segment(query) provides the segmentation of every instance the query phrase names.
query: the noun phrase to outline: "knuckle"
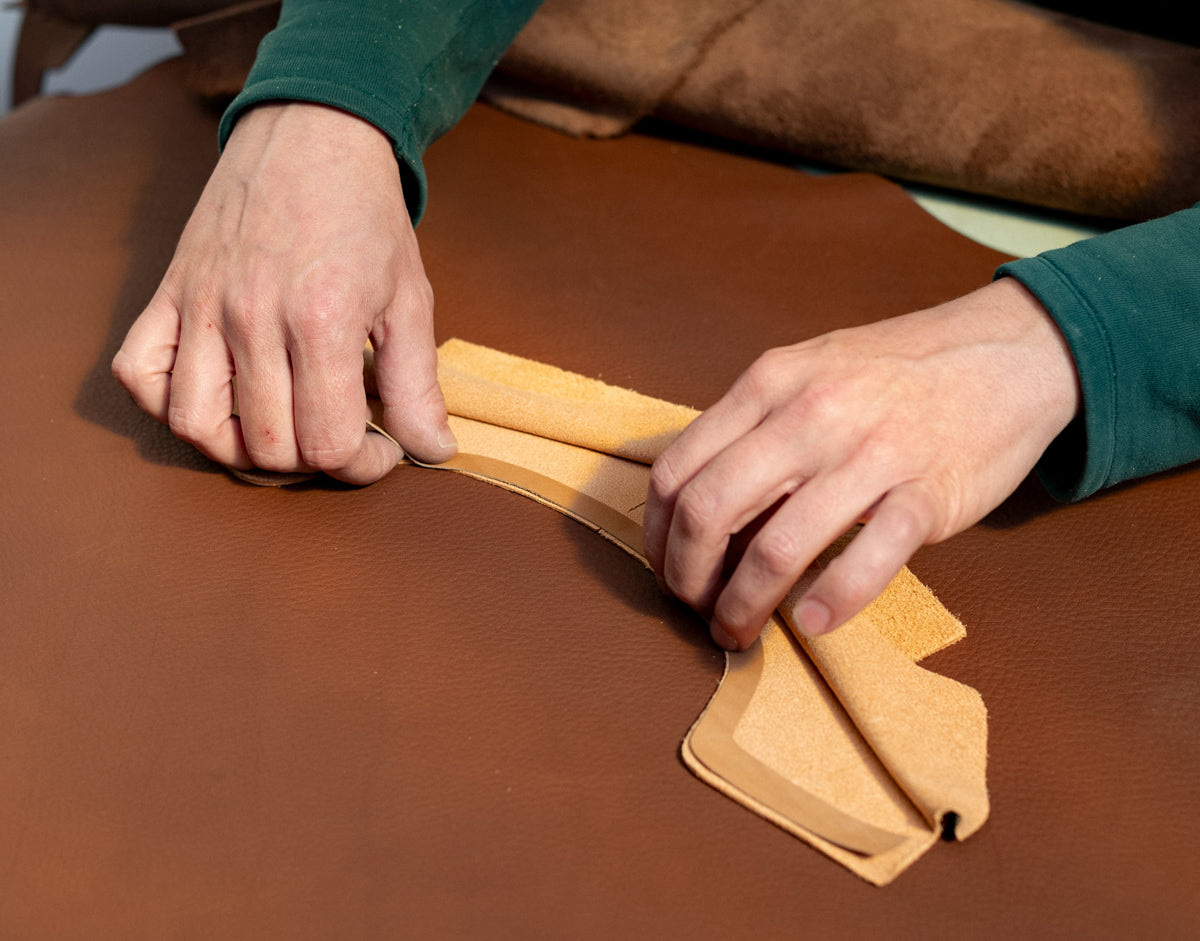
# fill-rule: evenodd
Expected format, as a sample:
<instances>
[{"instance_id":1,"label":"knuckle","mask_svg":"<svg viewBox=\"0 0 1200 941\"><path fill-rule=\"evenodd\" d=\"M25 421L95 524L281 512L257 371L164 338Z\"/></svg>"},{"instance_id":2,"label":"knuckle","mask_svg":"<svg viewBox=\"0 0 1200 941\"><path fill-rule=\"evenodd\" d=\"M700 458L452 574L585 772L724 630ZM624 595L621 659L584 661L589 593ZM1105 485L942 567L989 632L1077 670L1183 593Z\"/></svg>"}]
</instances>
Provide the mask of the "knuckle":
<instances>
[{"instance_id":1,"label":"knuckle","mask_svg":"<svg viewBox=\"0 0 1200 941\"><path fill-rule=\"evenodd\" d=\"M260 292L249 290L242 290L233 295L224 308L224 325L231 335L249 346L267 330L271 320L273 309ZM198 314L201 308L197 306L193 308L193 314Z\"/></svg>"},{"instance_id":2,"label":"knuckle","mask_svg":"<svg viewBox=\"0 0 1200 941\"><path fill-rule=\"evenodd\" d=\"M649 483L649 492L660 504L670 502L686 481L686 476L678 466L670 450L659 456L652 466Z\"/></svg>"},{"instance_id":3,"label":"knuckle","mask_svg":"<svg viewBox=\"0 0 1200 941\"><path fill-rule=\"evenodd\" d=\"M735 640L740 650L752 644L770 619L771 612L778 600L764 597L759 593L741 593L735 594L729 589L721 594L715 606L713 620L731 639Z\"/></svg>"},{"instance_id":4,"label":"knuckle","mask_svg":"<svg viewBox=\"0 0 1200 941\"><path fill-rule=\"evenodd\" d=\"M301 341L322 340L339 331L352 312L352 301L349 291L340 285L323 282L306 291L303 298L289 315L289 326L294 336Z\"/></svg>"},{"instance_id":5,"label":"knuckle","mask_svg":"<svg viewBox=\"0 0 1200 941\"><path fill-rule=\"evenodd\" d=\"M243 425L243 433L247 454L256 467L269 471L288 472L300 469L295 443L280 435L247 433L245 425Z\"/></svg>"},{"instance_id":6,"label":"knuckle","mask_svg":"<svg viewBox=\"0 0 1200 941\"><path fill-rule=\"evenodd\" d=\"M445 411L445 402L442 391L434 373L427 381L415 386L401 384L388 395L388 405L399 409L424 413L431 410Z\"/></svg>"},{"instance_id":7,"label":"knuckle","mask_svg":"<svg viewBox=\"0 0 1200 941\"><path fill-rule=\"evenodd\" d=\"M956 511L953 489L948 500L939 501L927 487L919 483L910 483L904 490L903 499L893 501L888 508L888 527L892 542L908 546L920 545L930 538L945 538L938 535L947 528L947 509L951 519Z\"/></svg>"},{"instance_id":8,"label":"knuckle","mask_svg":"<svg viewBox=\"0 0 1200 941\"><path fill-rule=\"evenodd\" d=\"M123 348L115 354L111 364L112 375L121 386L128 390L134 390L140 387L146 380L148 376L148 371L138 359Z\"/></svg>"},{"instance_id":9,"label":"knuckle","mask_svg":"<svg viewBox=\"0 0 1200 941\"><path fill-rule=\"evenodd\" d=\"M826 428L843 428L851 417L848 413L848 403L852 397L847 395L841 384L835 381L824 379L815 379L806 386L803 396L797 402L792 414L795 419L808 425Z\"/></svg>"},{"instance_id":10,"label":"knuckle","mask_svg":"<svg viewBox=\"0 0 1200 941\"><path fill-rule=\"evenodd\" d=\"M920 512L914 506L907 504L899 504L892 508L888 518L889 533L893 542L906 546L917 539L924 528Z\"/></svg>"},{"instance_id":11,"label":"knuckle","mask_svg":"<svg viewBox=\"0 0 1200 941\"><path fill-rule=\"evenodd\" d=\"M823 368L807 344L790 347L778 347L763 352L742 375L734 386L733 393L745 401L769 408L784 420L800 426L814 422L843 420L846 410L846 390L842 383L830 377L829 370Z\"/></svg>"},{"instance_id":12,"label":"knuckle","mask_svg":"<svg viewBox=\"0 0 1200 941\"><path fill-rule=\"evenodd\" d=\"M780 386L782 377L786 369L784 361L787 355L785 348L773 348L762 353L743 374L738 384L743 387L747 395L754 398L773 398Z\"/></svg>"},{"instance_id":13,"label":"knuckle","mask_svg":"<svg viewBox=\"0 0 1200 941\"><path fill-rule=\"evenodd\" d=\"M401 444L414 452L417 457L422 457L427 449L441 447L433 442L438 440L441 426L447 421L447 414L439 385L434 383L414 391L403 386L387 390L383 396L384 406L384 425ZM362 439L355 439L355 449L362 447Z\"/></svg>"},{"instance_id":14,"label":"knuckle","mask_svg":"<svg viewBox=\"0 0 1200 941\"><path fill-rule=\"evenodd\" d=\"M213 430L201 417L195 409L172 402L168 408L167 423L172 433L180 439L195 446L203 448L211 436Z\"/></svg>"},{"instance_id":15,"label":"knuckle","mask_svg":"<svg viewBox=\"0 0 1200 941\"><path fill-rule=\"evenodd\" d=\"M688 538L702 537L713 529L716 523L720 505L719 496L701 482L695 480L681 491L676 501L675 516L681 533Z\"/></svg>"},{"instance_id":16,"label":"knuckle","mask_svg":"<svg viewBox=\"0 0 1200 941\"><path fill-rule=\"evenodd\" d=\"M685 584L675 566L668 564L662 574L663 580L668 590L672 596L686 603L692 600L688 596L687 586Z\"/></svg>"},{"instance_id":17,"label":"knuckle","mask_svg":"<svg viewBox=\"0 0 1200 941\"><path fill-rule=\"evenodd\" d=\"M223 282L211 272L207 272L186 283L177 306L182 311L187 311L192 317L208 317L216 315L222 309Z\"/></svg>"},{"instance_id":18,"label":"knuckle","mask_svg":"<svg viewBox=\"0 0 1200 941\"><path fill-rule=\"evenodd\" d=\"M667 565L663 577L670 594L702 614L706 613L710 606L709 596L711 587L700 571L687 571L675 561Z\"/></svg>"},{"instance_id":19,"label":"knuckle","mask_svg":"<svg viewBox=\"0 0 1200 941\"><path fill-rule=\"evenodd\" d=\"M794 533L786 529L766 529L758 535L752 543L749 550L752 564L773 579L789 578L799 567L798 563L801 553L801 547Z\"/></svg>"},{"instance_id":20,"label":"knuckle","mask_svg":"<svg viewBox=\"0 0 1200 941\"><path fill-rule=\"evenodd\" d=\"M318 442L300 442L300 456L304 463L317 470L324 472L336 471L346 467L354 455L355 450L349 445L324 439Z\"/></svg>"},{"instance_id":21,"label":"knuckle","mask_svg":"<svg viewBox=\"0 0 1200 941\"><path fill-rule=\"evenodd\" d=\"M423 273L404 279L403 286L402 301L409 310L423 314L432 313L435 301L433 288L428 278Z\"/></svg>"},{"instance_id":22,"label":"knuckle","mask_svg":"<svg viewBox=\"0 0 1200 941\"><path fill-rule=\"evenodd\" d=\"M866 566L852 567L844 565L830 568L823 583L820 587L822 596L832 610L840 616L848 617L869 603L882 588L876 588L877 575Z\"/></svg>"}]
</instances>

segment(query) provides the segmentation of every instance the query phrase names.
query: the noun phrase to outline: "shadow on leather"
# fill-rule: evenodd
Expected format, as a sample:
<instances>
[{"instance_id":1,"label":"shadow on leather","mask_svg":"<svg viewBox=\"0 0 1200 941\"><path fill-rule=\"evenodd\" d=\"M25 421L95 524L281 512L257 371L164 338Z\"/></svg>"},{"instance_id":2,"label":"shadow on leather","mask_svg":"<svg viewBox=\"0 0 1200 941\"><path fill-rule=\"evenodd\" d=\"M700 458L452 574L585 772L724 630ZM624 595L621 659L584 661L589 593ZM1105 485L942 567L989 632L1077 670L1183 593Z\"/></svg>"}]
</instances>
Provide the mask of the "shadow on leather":
<instances>
[{"instance_id":1,"label":"shadow on leather","mask_svg":"<svg viewBox=\"0 0 1200 941\"><path fill-rule=\"evenodd\" d=\"M77 143L84 160L121 168L111 187L133 194L123 220L103 219L97 227L111 225L114 230L89 233L96 240L120 238L127 264L121 286L110 313L107 331L93 364L81 382L73 407L80 417L132 440L141 457L152 463L215 473L221 468L141 410L112 377L111 363L129 328L152 297L172 257L178 239L217 158L216 123L219 116L183 88L179 59L157 66L120 89L80 99L58 99L47 103L46 119L60 123L64 134L74 132L85 114L89 133Z\"/></svg>"}]
</instances>

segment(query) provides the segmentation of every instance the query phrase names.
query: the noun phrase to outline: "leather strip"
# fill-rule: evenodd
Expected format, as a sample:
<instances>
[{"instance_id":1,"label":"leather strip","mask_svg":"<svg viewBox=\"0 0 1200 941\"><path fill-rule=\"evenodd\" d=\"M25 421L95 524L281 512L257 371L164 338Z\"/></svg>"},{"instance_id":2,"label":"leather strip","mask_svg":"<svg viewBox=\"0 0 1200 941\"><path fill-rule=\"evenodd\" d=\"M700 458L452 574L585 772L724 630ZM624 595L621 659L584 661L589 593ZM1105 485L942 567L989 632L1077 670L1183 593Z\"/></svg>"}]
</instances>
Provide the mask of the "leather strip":
<instances>
[{"instance_id":1,"label":"leather strip","mask_svg":"<svg viewBox=\"0 0 1200 941\"><path fill-rule=\"evenodd\" d=\"M875 855L891 851L904 842L905 837L865 823L823 801L794 784L732 742L734 727L757 687L763 664L761 646L757 643L747 651L726 657L726 671L719 692L706 712L707 723L698 723L689 739L691 750L709 769L795 823L830 842L859 854ZM641 526L615 509L557 481L510 463L479 454L462 454L435 466L407 458L410 463L429 468L454 471L526 496L555 509L605 537L645 564L641 548Z\"/></svg>"},{"instance_id":2,"label":"leather strip","mask_svg":"<svg viewBox=\"0 0 1200 941\"><path fill-rule=\"evenodd\" d=\"M962 627L906 569L873 605L841 629L830 643L808 641L777 613L750 651L727 655L725 678L681 746L684 761L700 779L819 849L875 884L886 884L935 843L945 817L962 818L961 837L973 832L986 818L986 712L976 691L915 666L917 657L962 636ZM676 406L511 355L454 339L439 348L439 372L449 379L451 423L465 450L444 464L427 465L406 456L405 463L460 473L526 496L582 523L643 563L640 506L653 453L632 461L616 456L627 451L626 441L670 440L670 425L685 426L694 413ZM557 396L585 410L563 423L552 408ZM539 402L552 430L549 437L521 402ZM772 650L769 680L763 683L765 645ZM903 715L905 730L896 735L890 715ZM647 424L663 420L665 427L647 436ZM368 429L392 439L379 424L368 422Z\"/></svg>"},{"instance_id":3,"label":"leather strip","mask_svg":"<svg viewBox=\"0 0 1200 941\"><path fill-rule=\"evenodd\" d=\"M686 741L692 756L713 773L719 775L749 798L766 806L836 845L860 854L873 856L893 851L905 841L905 836L877 827L846 814L799 787L734 743L736 727L757 689L763 670L762 643L756 643L746 651L726 657L726 671L718 691L703 716L694 726Z\"/></svg>"}]
</instances>

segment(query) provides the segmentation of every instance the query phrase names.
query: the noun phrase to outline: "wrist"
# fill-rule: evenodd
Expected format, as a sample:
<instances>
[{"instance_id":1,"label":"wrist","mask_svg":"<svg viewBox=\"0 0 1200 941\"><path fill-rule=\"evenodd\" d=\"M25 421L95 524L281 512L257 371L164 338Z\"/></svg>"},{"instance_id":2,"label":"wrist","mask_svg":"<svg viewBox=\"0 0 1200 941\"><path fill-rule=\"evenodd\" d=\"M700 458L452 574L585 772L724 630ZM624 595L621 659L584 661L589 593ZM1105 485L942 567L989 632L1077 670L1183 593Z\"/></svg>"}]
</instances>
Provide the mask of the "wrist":
<instances>
[{"instance_id":1,"label":"wrist","mask_svg":"<svg viewBox=\"0 0 1200 941\"><path fill-rule=\"evenodd\" d=\"M268 101L253 106L240 116L229 137L225 152L246 150L261 151L272 142L304 152L371 160L381 166L396 167L396 161L390 138L373 124L351 113L329 105L305 101Z\"/></svg>"},{"instance_id":2,"label":"wrist","mask_svg":"<svg viewBox=\"0 0 1200 941\"><path fill-rule=\"evenodd\" d=\"M1029 359L1027 375L1044 410L1046 424L1051 440L1076 417L1082 405L1081 387L1076 366L1068 342L1050 312L1021 282L1011 277L1003 277L983 289L1005 313L1023 338Z\"/></svg>"}]
</instances>

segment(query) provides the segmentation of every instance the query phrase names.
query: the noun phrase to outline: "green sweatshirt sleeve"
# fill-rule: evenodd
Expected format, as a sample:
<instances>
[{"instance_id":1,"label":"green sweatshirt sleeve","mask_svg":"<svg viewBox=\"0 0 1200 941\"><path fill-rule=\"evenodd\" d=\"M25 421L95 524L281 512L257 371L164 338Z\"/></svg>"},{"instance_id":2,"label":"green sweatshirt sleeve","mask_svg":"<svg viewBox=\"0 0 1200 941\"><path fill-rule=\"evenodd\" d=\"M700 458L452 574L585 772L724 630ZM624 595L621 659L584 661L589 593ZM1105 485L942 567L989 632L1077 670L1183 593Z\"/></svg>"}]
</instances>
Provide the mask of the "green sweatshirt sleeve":
<instances>
[{"instance_id":1,"label":"green sweatshirt sleeve","mask_svg":"<svg viewBox=\"0 0 1200 941\"><path fill-rule=\"evenodd\" d=\"M1079 500L1107 486L1200 459L1200 205L1171 215L1001 266L995 276L1013 276L1033 292L1054 318L1070 346L1080 378L1083 401L1081 415L1048 447L1036 470L1052 494L1060 500Z\"/></svg>"},{"instance_id":2,"label":"green sweatshirt sleeve","mask_svg":"<svg viewBox=\"0 0 1200 941\"><path fill-rule=\"evenodd\" d=\"M285 0L277 27L261 43L256 61L243 89L224 114L220 128L220 143L223 148L240 114L253 105L269 100L302 100L335 106L365 119L390 136L399 162L407 204L415 223L424 211L427 183L421 156L429 144L456 123L474 101L483 83L517 33L539 5L540 0Z\"/></svg>"}]
</instances>

